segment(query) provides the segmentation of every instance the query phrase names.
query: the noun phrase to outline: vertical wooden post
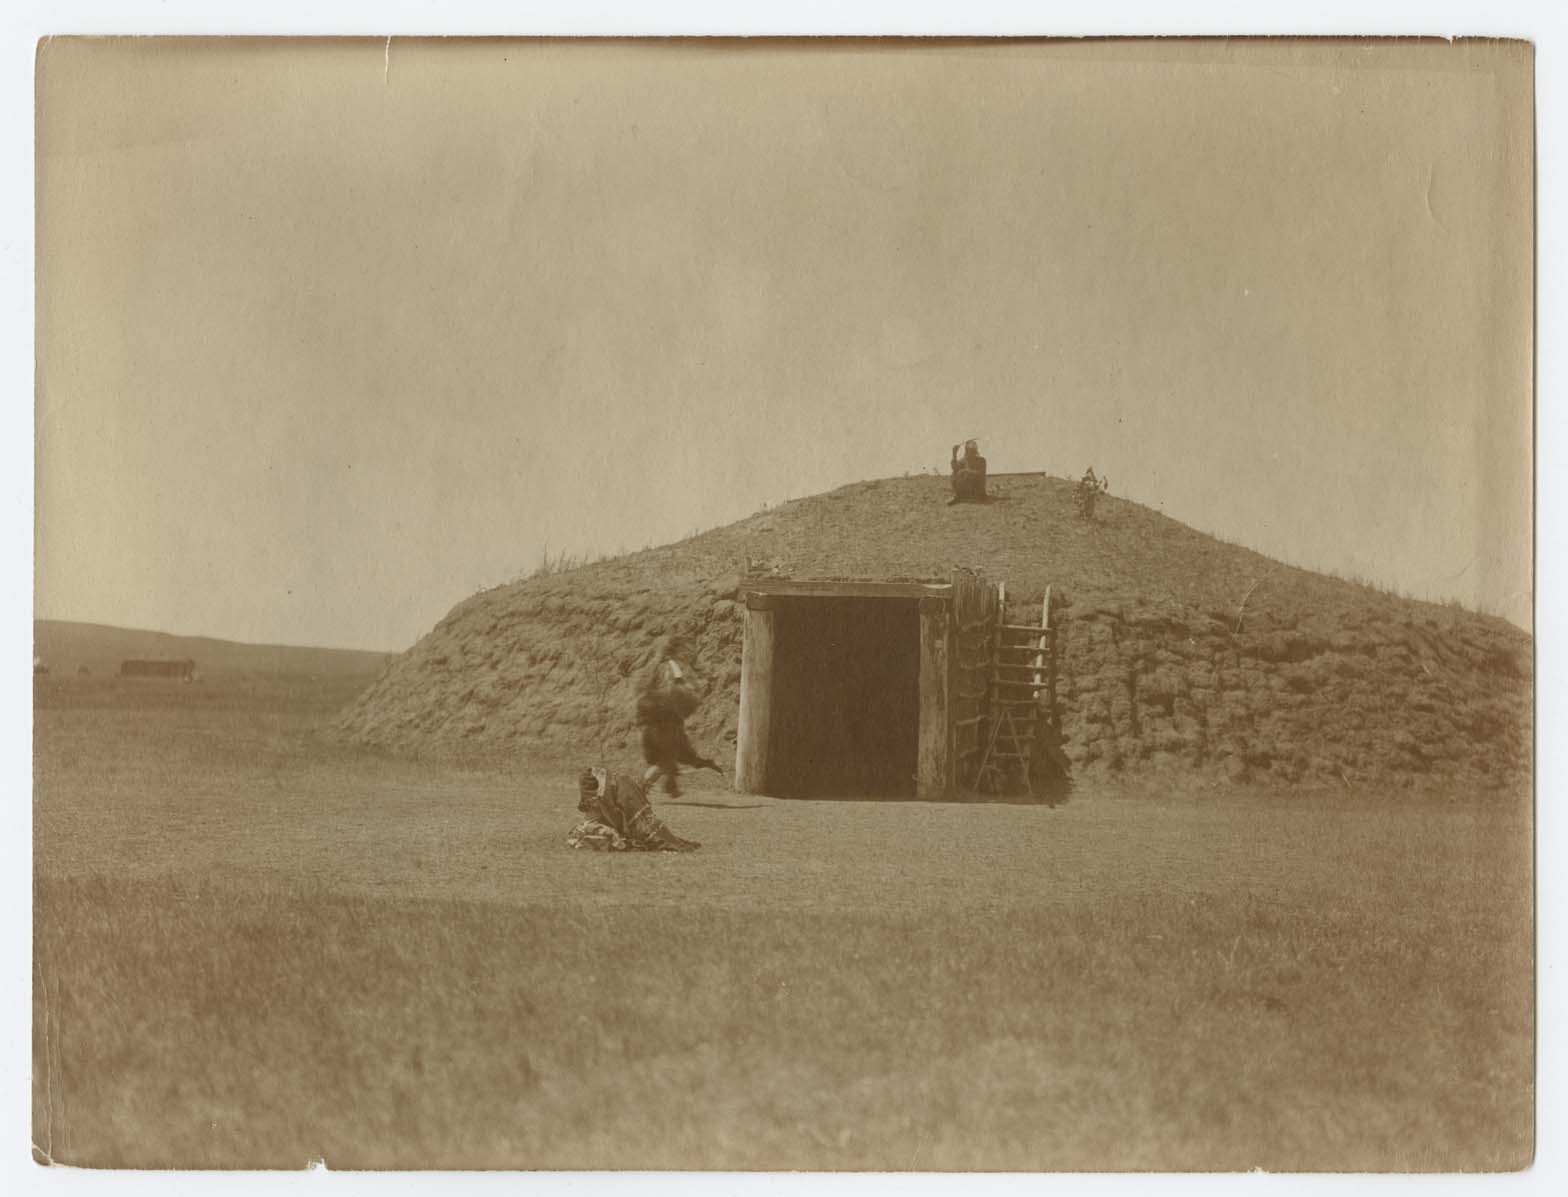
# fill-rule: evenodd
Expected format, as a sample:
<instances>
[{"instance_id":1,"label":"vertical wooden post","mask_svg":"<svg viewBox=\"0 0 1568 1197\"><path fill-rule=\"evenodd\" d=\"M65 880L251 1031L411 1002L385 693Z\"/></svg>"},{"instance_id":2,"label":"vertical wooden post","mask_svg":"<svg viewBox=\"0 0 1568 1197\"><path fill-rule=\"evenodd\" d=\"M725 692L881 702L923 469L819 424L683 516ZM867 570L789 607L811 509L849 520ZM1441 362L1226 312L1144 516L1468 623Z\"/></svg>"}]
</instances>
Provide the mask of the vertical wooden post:
<instances>
[{"instance_id":1,"label":"vertical wooden post","mask_svg":"<svg viewBox=\"0 0 1568 1197\"><path fill-rule=\"evenodd\" d=\"M1002 718L1007 709L998 702L998 691L995 684L999 676L996 666L1001 656L1002 626L1007 620L1006 583L998 582L995 589L995 605L993 625L987 636L987 650L988 666L985 677L986 709L987 720L983 725L986 742L985 750L980 754L975 779L975 789L980 792L995 792L987 789L988 782L987 771L1000 731Z\"/></svg>"},{"instance_id":2,"label":"vertical wooden post","mask_svg":"<svg viewBox=\"0 0 1568 1197\"><path fill-rule=\"evenodd\" d=\"M923 799L939 799L947 796L951 788L951 725L948 708L949 686L949 602L930 596L920 600L919 732L916 777L916 796Z\"/></svg>"},{"instance_id":3,"label":"vertical wooden post","mask_svg":"<svg viewBox=\"0 0 1568 1197\"><path fill-rule=\"evenodd\" d=\"M1037 642L1034 666L1033 683L1036 688L1040 688L1045 682L1041 672L1045 666L1048 641L1050 634L1050 596L1051 588L1047 585L1042 605L1041 628L1042 630Z\"/></svg>"},{"instance_id":4,"label":"vertical wooden post","mask_svg":"<svg viewBox=\"0 0 1568 1197\"><path fill-rule=\"evenodd\" d=\"M1056 630L1050 616L1051 586L1047 585L1045 592L1042 624L1047 630L1042 642L1046 649L1047 673L1047 709L1051 725L1055 727L1056 715Z\"/></svg>"},{"instance_id":5,"label":"vertical wooden post","mask_svg":"<svg viewBox=\"0 0 1568 1197\"><path fill-rule=\"evenodd\" d=\"M743 631L742 662L734 787L738 793L763 794L766 787L772 699L775 634L775 613L767 596L747 595Z\"/></svg>"}]
</instances>

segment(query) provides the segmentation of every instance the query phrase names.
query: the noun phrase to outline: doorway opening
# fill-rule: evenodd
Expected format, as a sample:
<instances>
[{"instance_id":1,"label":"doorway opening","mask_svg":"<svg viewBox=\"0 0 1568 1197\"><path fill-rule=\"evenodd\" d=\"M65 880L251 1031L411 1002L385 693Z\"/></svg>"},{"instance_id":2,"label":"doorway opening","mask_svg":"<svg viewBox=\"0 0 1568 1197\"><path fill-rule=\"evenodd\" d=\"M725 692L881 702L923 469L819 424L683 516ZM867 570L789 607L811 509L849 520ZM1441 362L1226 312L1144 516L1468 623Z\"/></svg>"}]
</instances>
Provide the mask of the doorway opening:
<instances>
[{"instance_id":1,"label":"doorway opening","mask_svg":"<svg viewBox=\"0 0 1568 1197\"><path fill-rule=\"evenodd\" d=\"M918 598L884 598L794 596L777 599L771 737L766 777L767 791L780 797L817 798L910 798L915 797L920 715L920 615Z\"/></svg>"}]
</instances>

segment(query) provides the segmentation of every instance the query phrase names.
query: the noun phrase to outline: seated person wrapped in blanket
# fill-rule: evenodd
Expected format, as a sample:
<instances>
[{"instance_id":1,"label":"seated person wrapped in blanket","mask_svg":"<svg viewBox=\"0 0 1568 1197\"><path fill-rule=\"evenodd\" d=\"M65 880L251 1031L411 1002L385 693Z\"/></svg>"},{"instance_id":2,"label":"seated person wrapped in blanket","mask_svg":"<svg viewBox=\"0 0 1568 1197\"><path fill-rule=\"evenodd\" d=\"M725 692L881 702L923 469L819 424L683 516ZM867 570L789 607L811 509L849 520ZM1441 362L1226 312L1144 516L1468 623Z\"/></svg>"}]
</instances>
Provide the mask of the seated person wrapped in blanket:
<instances>
[{"instance_id":1,"label":"seated person wrapped in blanket","mask_svg":"<svg viewBox=\"0 0 1568 1197\"><path fill-rule=\"evenodd\" d=\"M574 849L616 852L639 851L661 851L680 852L697 850L701 844L675 835L653 813L646 794L652 780L644 781L625 773L614 773L604 768L587 768L580 775L578 808L586 817L568 832L567 844Z\"/></svg>"}]
</instances>

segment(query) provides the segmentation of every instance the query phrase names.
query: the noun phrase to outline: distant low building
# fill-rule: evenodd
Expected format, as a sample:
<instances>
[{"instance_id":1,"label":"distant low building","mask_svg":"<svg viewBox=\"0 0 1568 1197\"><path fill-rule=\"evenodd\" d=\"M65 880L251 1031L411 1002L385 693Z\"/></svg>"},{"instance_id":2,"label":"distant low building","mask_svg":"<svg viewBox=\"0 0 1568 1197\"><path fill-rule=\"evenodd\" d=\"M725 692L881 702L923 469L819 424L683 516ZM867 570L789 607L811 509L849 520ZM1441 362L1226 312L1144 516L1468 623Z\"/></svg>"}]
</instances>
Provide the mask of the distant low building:
<instances>
[{"instance_id":1,"label":"distant low building","mask_svg":"<svg viewBox=\"0 0 1568 1197\"><path fill-rule=\"evenodd\" d=\"M188 681L193 680L196 673L196 663L191 659L175 660L123 660L120 669L120 677L170 677Z\"/></svg>"}]
</instances>

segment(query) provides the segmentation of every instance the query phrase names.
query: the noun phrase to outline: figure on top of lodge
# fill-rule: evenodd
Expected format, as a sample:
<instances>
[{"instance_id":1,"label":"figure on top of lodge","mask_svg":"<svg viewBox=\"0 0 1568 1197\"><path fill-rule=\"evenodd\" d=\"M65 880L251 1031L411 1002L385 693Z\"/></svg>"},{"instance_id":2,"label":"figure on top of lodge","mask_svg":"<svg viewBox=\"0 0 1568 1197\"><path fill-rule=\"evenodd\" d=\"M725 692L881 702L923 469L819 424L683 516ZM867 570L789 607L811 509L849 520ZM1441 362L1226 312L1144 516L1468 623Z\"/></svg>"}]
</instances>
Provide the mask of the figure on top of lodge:
<instances>
[{"instance_id":1,"label":"figure on top of lodge","mask_svg":"<svg viewBox=\"0 0 1568 1197\"><path fill-rule=\"evenodd\" d=\"M980 455L976 441L971 439L964 443L962 456L958 445L953 446L951 464L953 496L947 505L963 502L985 502L987 498L986 487L986 459Z\"/></svg>"}]
</instances>

